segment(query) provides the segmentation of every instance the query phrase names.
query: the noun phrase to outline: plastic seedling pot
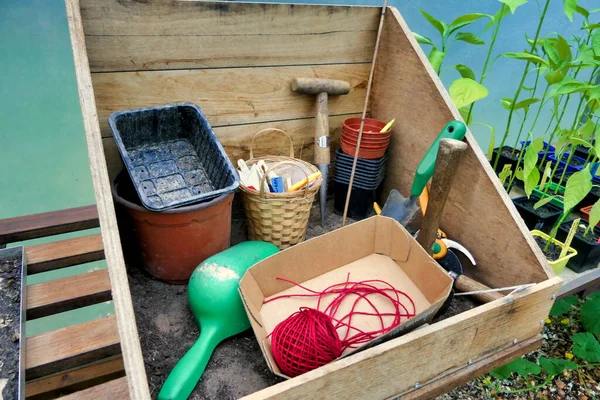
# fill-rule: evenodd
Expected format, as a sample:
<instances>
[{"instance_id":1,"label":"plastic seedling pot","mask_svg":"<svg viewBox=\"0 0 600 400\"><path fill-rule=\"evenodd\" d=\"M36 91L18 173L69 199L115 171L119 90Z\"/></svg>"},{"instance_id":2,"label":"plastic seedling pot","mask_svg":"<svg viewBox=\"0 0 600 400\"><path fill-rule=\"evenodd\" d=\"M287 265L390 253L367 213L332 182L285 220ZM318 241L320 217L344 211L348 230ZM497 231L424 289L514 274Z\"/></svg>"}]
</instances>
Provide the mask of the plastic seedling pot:
<instances>
[{"instance_id":1,"label":"plastic seedling pot","mask_svg":"<svg viewBox=\"0 0 600 400\"><path fill-rule=\"evenodd\" d=\"M377 188L369 189L360 188L356 183L353 183L347 216L356 220L360 220L365 218L369 215L369 211L373 208L374 200L375 202ZM344 210L348 187L348 183L341 183L334 180L334 212L337 214L342 215Z\"/></svg>"},{"instance_id":2,"label":"plastic seedling pot","mask_svg":"<svg viewBox=\"0 0 600 400\"><path fill-rule=\"evenodd\" d=\"M514 173L518 160L520 151L518 150L515 151L514 155L511 155L513 148L509 146L504 146L501 153L496 169L495 169L497 173L500 173L505 165L511 165L511 171ZM498 153L498 148L494 149L492 158L490 162L493 166Z\"/></svg>"},{"instance_id":3,"label":"plastic seedling pot","mask_svg":"<svg viewBox=\"0 0 600 400\"><path fill-rule=\"evenodd\" d=\"M560 167L567 168L567 173L573 173L582 170L587 160L581 158L574 155L571 160L567 167L566 162L568 160L570 153L564 153L560 161L556 158L556 154L549 154L547 159L555 163L558 161Z\"/></svg>"},{"instance_id":4,"label":"plastic seedling pot","mask_svg":"<svg viewBox=\"0 0 600 400\"><path fill-rule=\"evenodd\" d=\"M584 146L578 145L575 149L575 156L581 157L582 158L587 159L589 152L588 148Z\"/></svg>"},{"instance_id":5,"label":"plastic seedling pot","mask_svg":"<svg viewBox=\"0 0 600 400\"><path fill-rule=\"evenodd\" d=\"M581 221L576 233L572 240L571 247L577 251L577 255L570 260L567 267L572 270L579 273L597 267L600 261L600 244L597 242L600 237L600 228L596 227L588 233L587 237L582 236L589 223ZM564 242L571 228L573 220L562 223L558 231L556 239ZM582 224L586 227L581 227Z\"/></svg>"},{"instance_id":6,"label":"plastic seedling pot","mask_svg":"<svg viewBox=\"0 0 600 400\"><path fill-rule=\"evenodd\" d=\"M542 159L547 149L549 148L548 153L548 155L553 154L554 154L555 150L555 146L550 145L546 142L543 142L543 150L539 152L538 153L538 159ZM521 150L524 147L528 146L531 142L532 141L520 141L521 146Z\"/></svg>"},{"instance_id":7,"label":"plastic seedling pot","mask_svg":"<svg viewBox=\"0 0 600 400\"><path fill-rule=\"evenodd\" d=\"M357 166L361 166L363 165L371 167L379 167L387 162L388 156L387 152L385 155L377 159L364 159L358 158L357 162ZM335 154L336 156L336 162L348 162L351 167L354 159L354 154L350 155L346 154L340 149L338 149Z\"/></svg>"},{"instance_id":8,"label":"plastic seedling pot","mask_svg":"<svg viewBox=\"0 0 600 400\"><path fill-rule=\"evenodd\" d=\"M577 255L577 251L573 247L569 247L565 256L552 261L548 259L549 264L557 275L560 275L564 270L570 260ZM550 240L550 236L538 230L532 230L531 233L535 238L537 237L542 239L538 244L543 250L543 247L548 240ZM552 243L556 246L562 250L565 246L564 243L556 239L552 239Z\"/></svg>"},{"instance_id":9,"label":"plastic seedling pot","mask_svg":"<svg viewBox=\"0 0 600 400\"><path fill-rule=\"evenodd\" d=\"M539 186L536 186L533 191L533 195L534 195L541 199L550 196L555 195L555 193L560 196L564 196L565 187L561 185L560 186L556 183L552 182L545 183L545 187L548 187L548 191L544 197L544 188L540 188ZM559 208L564 209L564 204L563 200L555 196L549 203ZM558 191L556 193L557 187Z\"/></svg>"},{"instance_id":10,"label":"plastic seedling pot","mask_svg":"<svg viewBox=\"0 0 600 400\"><path fill-rule=\"evenodd\" d=\"M540 200L537 196L532 196L528 200L527 196L524 196L513 199L514 204L525 223L530 230L536 229L536 226L541 224L543 228L541 229L550 229L563 211L561 209L551 204L546 204L536 210L532 207Z\"/></svg>"}]
</instances>

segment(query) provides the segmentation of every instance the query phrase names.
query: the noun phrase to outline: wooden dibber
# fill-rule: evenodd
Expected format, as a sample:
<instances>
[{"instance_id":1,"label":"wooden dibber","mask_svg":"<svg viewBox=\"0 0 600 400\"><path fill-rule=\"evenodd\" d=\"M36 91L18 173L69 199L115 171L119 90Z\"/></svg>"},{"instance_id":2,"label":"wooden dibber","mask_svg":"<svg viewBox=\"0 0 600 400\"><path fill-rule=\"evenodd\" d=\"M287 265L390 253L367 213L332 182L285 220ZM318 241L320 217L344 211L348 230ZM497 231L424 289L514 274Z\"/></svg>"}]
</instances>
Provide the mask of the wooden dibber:
<instances>
[{"instance_id":1,"label":"wooden dibber","mask_svg":"<svg viewBox=\"0 0 600 400\"><path fill-rule=\"evenodd\" d=\"M328 95L344 95L350 93L350 86L349 82L340 80L311 78L293 78L291 86L292 90L299 93L317 95L316 104L316 116L314 158L314 162L321 172L323 179L320 191L321 217L322 226L324 226L329 165L330 165L329 128Z\"/></svg>"},{"instance_id":2,"label":"wooden dibber","mask_svg":"<svg viewBox=\"0 0 600 400\"><path fill-rule=\"evenodd\" d=\"M418 241L425 250L432 254L432 247L435 240L443 210L449 194L455 176L458 169L461 157L467 147L467 143L452 139L442 139L440 142L436 164L429 195L429 199L426 212L423 218L420 230L416 240ZM490 288L468 277L461 273L451 272L451 276L455 279L455 288L461 292L469 292L490 290ZM487 303L504 297L500 292L476 293L472 296L481 301Z\"/></svg>"}]
</instances>

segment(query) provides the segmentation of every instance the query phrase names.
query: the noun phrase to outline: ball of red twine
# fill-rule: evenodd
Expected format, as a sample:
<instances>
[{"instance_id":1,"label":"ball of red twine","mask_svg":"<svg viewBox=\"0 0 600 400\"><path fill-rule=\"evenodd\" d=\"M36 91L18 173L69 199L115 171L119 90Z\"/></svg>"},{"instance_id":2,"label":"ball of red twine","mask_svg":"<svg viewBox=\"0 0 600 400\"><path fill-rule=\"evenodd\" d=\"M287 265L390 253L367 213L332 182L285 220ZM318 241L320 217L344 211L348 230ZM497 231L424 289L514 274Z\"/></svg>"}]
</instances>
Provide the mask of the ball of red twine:
<instances>
[{"instance_id":1,"label":"ball of red twine","mask_svg":"<svg viewBox=\"0 0 600 400\"><path fill-rule=\"evenodd\" d=\"M338 358L342 352L342 344L329 316L322 312L311 308L304 307L277 325L271 335L271 343L272 353L275 361L283 373L291 377L297 376L326 364Z\"/></svg>"}]
</instances>

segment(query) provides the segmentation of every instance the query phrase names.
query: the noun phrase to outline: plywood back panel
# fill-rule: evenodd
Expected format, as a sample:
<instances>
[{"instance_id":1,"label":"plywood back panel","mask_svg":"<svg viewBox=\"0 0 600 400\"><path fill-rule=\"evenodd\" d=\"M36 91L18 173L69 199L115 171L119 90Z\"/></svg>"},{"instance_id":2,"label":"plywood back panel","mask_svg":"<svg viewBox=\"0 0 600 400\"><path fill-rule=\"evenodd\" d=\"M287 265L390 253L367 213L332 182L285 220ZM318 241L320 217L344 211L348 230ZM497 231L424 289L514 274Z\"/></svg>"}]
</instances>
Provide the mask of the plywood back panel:
<instances>
[{"instance_id":1,"label":"plywood back panel","mask_svg":"<svg viewBox=\"0 0 600 400\"><path fill-rule=\"evenodd\" d=\"M473 254L478 263L477 269L468 271L471 276L493 287L502 287L543 281L553 274L541 252L529 234L523 222L507 194L500 184L486 158L471 134L467 132L466 141L469 147L462 160L442 218L441 226L451 238L465 245ZM431 143L445 125L451 120L460 118L446 91L415 40L403 33L410 31L396 9L391 8L384 27L379 56L375 74L373 100L371 107L374 118L385 120L397 118L390 150L392 162L388 168L384 193L395 187L408 197L417 165Z\"/></svg>"},{"instance_id":2,"label":"plywood back panel","mask_svg":"<svg viewBox=\"0 0 600 400\"><path fill-rule=\"evenodd\" d=\"M352 88L348 95L331 97L329 103L330 121L334 144L343 119L361 112L377 28L379 9L371 7L324 6L281 4L222 3L184 1L81 0L81 11L94 91L105 151L111 177L123 167L108 125L108 117L114 111L189 101L201 107L233 161L248 154L250 136L264 127L278 127L292 134L296 148L303 147L303 158L312 162L312 144L314 133L315 96L293 93L289 87L294 76L348 80ZM276 140L265 146L263 141L263 150L280 154L286 146L285 140Z\"/></svg>"},{"instance_id":3,"label":"plywood back panel","mask_svg":"<svg viewBox=\"0 0 600 400\"><path fill-rule=\"evenodd\" d=\"M375 8L272 4L153 1L85 0L82 4L82 15L92 72L201 68L224 68L231 67L322 64L367 62L371 60L380 10Z\"/></svg>"}]
</instances>

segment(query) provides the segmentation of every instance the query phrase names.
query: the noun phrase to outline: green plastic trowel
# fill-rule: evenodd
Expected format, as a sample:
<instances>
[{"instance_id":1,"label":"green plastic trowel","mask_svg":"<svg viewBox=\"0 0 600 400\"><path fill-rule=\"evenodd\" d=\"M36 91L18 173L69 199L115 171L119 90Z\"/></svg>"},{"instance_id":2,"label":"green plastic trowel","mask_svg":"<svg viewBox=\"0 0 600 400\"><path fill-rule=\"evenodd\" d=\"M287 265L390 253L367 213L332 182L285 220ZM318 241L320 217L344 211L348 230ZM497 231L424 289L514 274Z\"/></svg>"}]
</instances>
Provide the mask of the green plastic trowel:
<instances>
[{"instance_id":1,"label":"green plastic trowel","mask_svg":"<svg viewBox=\"0 0 600 400\"><path fill-rule=\"evenodd\" d=\"M271 243L256 241L247 241L232 247L207 259L196 268L190 279L188 289L188 298L193 316L197 325L200 329L200 337L190 349L175 366L164 383L158 396L159 400L182 400L188 398L202 375L215 348L222 340L242 332L251 327L238 291L239 282L246 270L256 263L278 252L278 248Z\"/></svg>"},{"instance_id":2,"label":"green plastic trowel","mask_svg":"<svg viewBox=\"0 0 600 400\"><path fill-rule=\"evenodd\" d=\"M466 127L462 121L455 120L448 123L443 129L431 145L418 166L415 175L409 198L403 197L397 190L393 189L390 193L382 210L381 215L393 218L399 222L406 228L413 219L420 210L418 200L426 185L433 175L440 143L441 139L448 138L459 140L463 139L466 133Z\"/></svg>"}]
</instances>

